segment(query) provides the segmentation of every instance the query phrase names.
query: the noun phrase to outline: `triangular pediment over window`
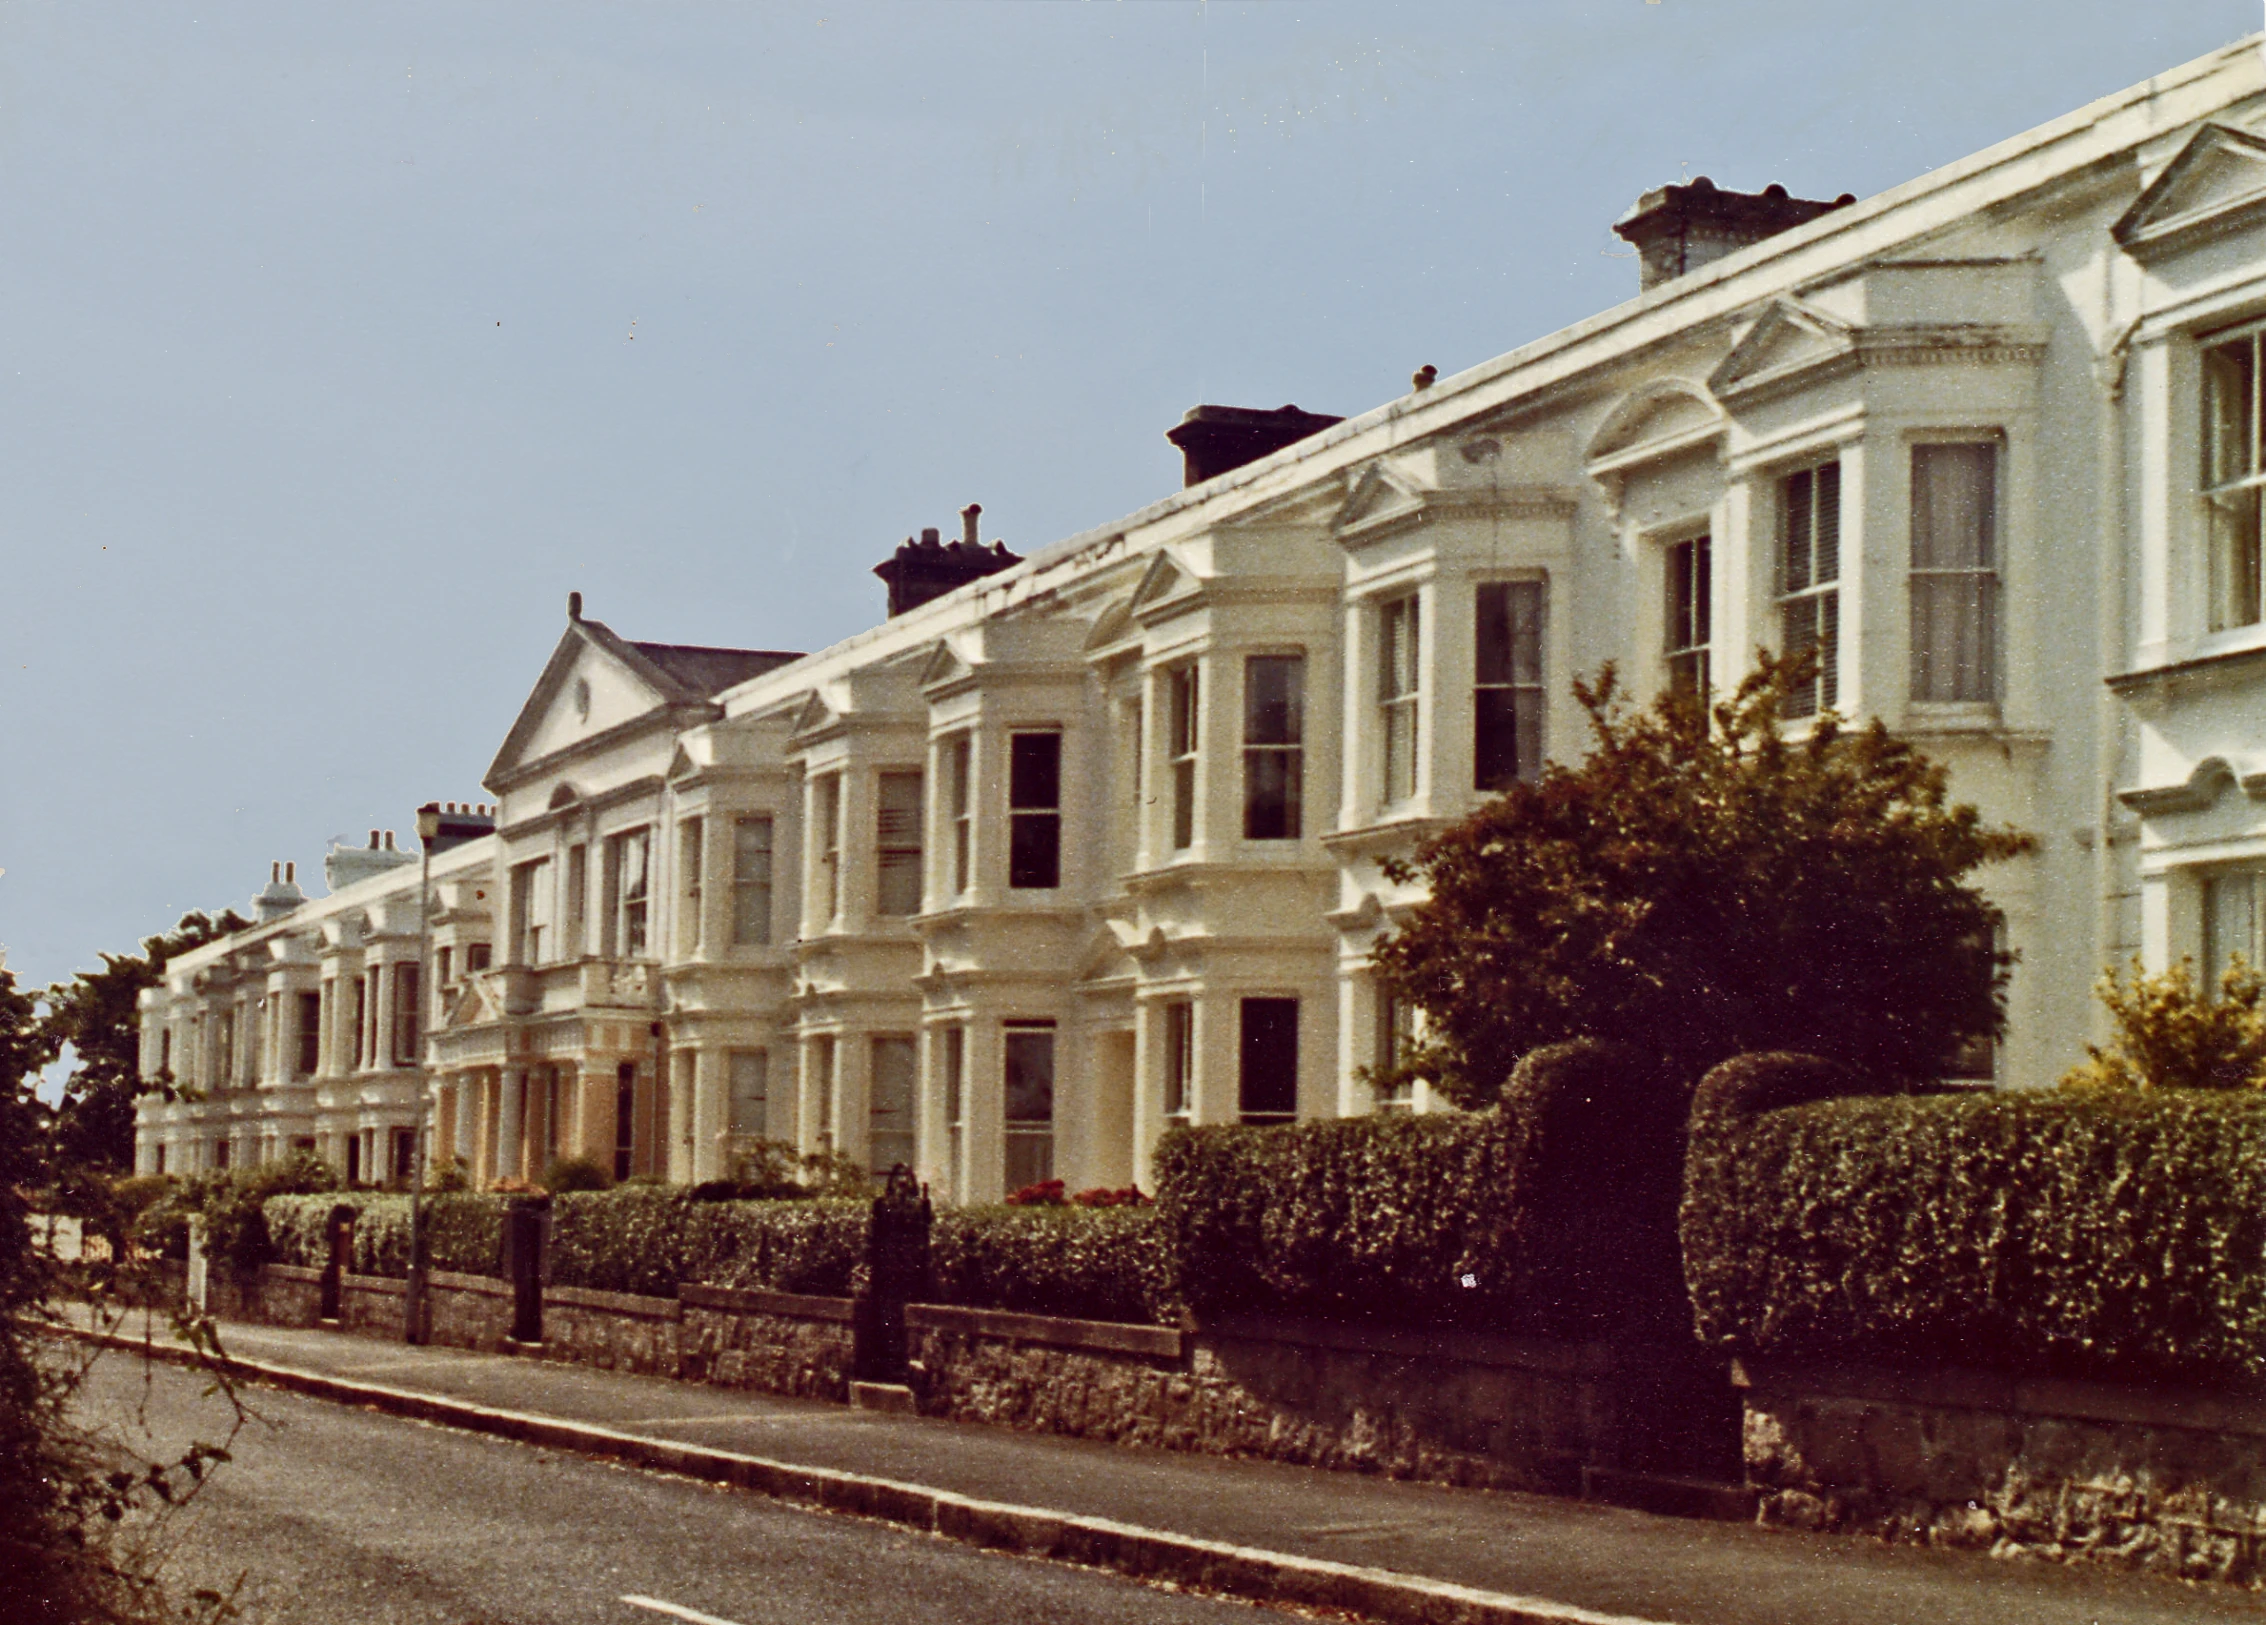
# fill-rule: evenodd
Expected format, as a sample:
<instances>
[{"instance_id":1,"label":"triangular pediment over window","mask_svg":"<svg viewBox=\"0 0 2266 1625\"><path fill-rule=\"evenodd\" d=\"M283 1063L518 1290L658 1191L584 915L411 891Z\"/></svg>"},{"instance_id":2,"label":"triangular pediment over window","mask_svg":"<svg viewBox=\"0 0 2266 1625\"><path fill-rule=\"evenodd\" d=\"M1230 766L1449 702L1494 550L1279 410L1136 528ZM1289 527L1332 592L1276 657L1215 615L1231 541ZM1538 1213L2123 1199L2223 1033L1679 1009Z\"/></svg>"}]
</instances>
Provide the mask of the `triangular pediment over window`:
<instances>
[{"instance_id":1,"label":"triangular pediment over window","mask_svg":"<svg viewBox=\"0 0 2266 1625\"><path fill-rule=\"evenodd\" d=\"M1854 363L1857 351L1856 333L1851 325L1797 299L1776 300L1734 345L1729 355L1707 380L1709 391L1724 399L1774 384L1814 376L1820 369Z\"/></svg>"},{"instance_id":2,"label":"triangular pediment over window","mask_svg":"<svg viewBox=\"0 0 2266 1625\"><path fill-rule=\"evenodd\" d=\"M836 714L814 690L798 711L791 729L791 736L799 737L825 728L836 719Z\"/></svg>"},{"instance_id":3,"label":"triangular pediment over window","mask_svg":"<svg viewBox=\"0 0 2266 1625\"><path fill-rule=\"evenodd\" d=\"M1422 514L1426 491L1411 480L1382 464L1373 464L1362 473L1333 520L1332 528L1341 538L1351 532L1371 530Z\"/></svg>"},{"instance_id":4,"label":"triangular pediment over window","mask_svg":"<svg viewBox=\"0 0 2266 1625\"><path fill-rule=\"evenodd\" d=\"M2266 218L2266 139L2224 125L2204 124L2112 228L2112 234L2125 251L2144 261L2173 254Z\"/></svg>"},{"instance_id":5,"label":"triangular pediment over window","mask_svg":"<svg viewBox=\"0 0 2266 1625\"><path fill-rule=\"evenodd\" d=\"M1136 613L1195 590L1199 579L1165 551L1160 551L1152 560L1132 596L1131 609Z\"/></svg>"},{"instance_id":6,"label":"triangular pediment over window","mask_svg":"<svg viewBox=\"0 0 2266 1625\"><path fill-rule=\"evenodd\" d=\"M940 639L931 649L919 672L918 685L923 690L964 680L973 670L948 640Z\"/></svg>"},{"instance_id":7,"label":"triangular pediment over window","mask_svg":"<svg viewBox=\"0 0 2266 1625\"><path fill-rule=\"evenodd\" d=\"M1585 450L1590 473L1594 474L1676 455L1713 444L1724 433L1725 414L1702 385L1673 377L1645 384L1622 399L1607 415Z\"/></svg>"}]
</instances>

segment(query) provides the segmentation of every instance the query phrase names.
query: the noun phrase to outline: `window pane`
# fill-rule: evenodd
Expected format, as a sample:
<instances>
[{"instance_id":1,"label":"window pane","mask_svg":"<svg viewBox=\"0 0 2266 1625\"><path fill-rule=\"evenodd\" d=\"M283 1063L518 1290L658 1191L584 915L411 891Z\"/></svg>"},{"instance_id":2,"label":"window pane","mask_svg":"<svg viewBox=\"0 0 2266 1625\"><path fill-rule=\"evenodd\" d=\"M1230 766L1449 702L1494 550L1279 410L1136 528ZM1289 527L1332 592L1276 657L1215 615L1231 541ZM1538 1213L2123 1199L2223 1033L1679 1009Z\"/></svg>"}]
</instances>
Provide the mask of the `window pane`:
<instances>
[{"instance_id":1,"label":"window pane","mask_svg":"<svg viewBox=\"0 0 2266 1625\"><path fill-rule=\"evenodd\" d=\"M2261 489L2255 485L2216 494L2208 502L2211 531L2209 567L2210 629L2214 631L2256 623L2262 616L2261 569Z\"/></svg>"},{"instance_id":2,"label":"window pane","mask_svg":"<svg viewBox=\"0 0 2266 1625\"><path fill-rule=\"evenodd\" d=\"M1297 1102L1298 1000L1282 998L1249 998L1241 1001L1240 1064L1239 1073L1240 1110L1245 1121L1286 1121L1295 1116Z\"/></svg>"},{"instance_id":3,"label":"window pane","mask_svg":"<svg viewBox=\"0 0 2266 1625\"><path fill-rule=\"evenodd\" d=\"M1923 701L1980 701L1995 698L1996 582L1992 576L1979 573L1916 577L1913 582L1914 698Z\"/></svg>"},{"instance_id":4,"label":"window pane","mask_svg":"<svg viewBox=\"0 0 2266 1625\"><path fill-rule=\"evenodd\" d=\"M2221 978L2237 954L2253 960L2256 924L2254 875L2246 870L2209 875L2204 886L2204 991L2215 999Z\"/></svg>"},{"instance_id":5,"label":"window pane","mask_svg":"<svg viewBox=\"0 0 2266 1625\"><path fill-rule=\"evenodd\" d=\"M1813 568L1814 478L1812 471L1803 470L1788 477L1784 483L1784 541L1783 592L1797 592L1814 584Z\"/></svg>"},{"instance_id":6,"label":"window pane","mask_svg":"<svg viewBox=\"0 0 2266 1625\"><path fill-rule=\"evenodd\" d=\"M743 945L767 944L771 938L773 822L770 817L739 818L734 825L734 942Z\"/></svg>"},{"instance_id":7,"label":"window pane","mask_svg":"<svg viewBox=\"0 0 2266 1625\"><path fill-rule=\"evenodd\" d=\"M1514 781L1537 777L1541 768L1543 699L1542 678L1546 594L1543 582L1480 584L1475 595L1474 788L1498 791Z\"/></svg>"},{"instance_id":8,"label":"window pane","mask_svg":"<svg viewBox=\"0 0 2266 1625\"><path fill-rule=\"evenodd\" d=\"M1840 472L1838 462L1824 464L1816 470L1815 511L1815 538L1813 560L1813 580L1820 584L1837 581L1839 573L1840 527Z\"/></svg>"},{"instance_id":9,"label":"window pane","mask_svg":"<svg viewBox=\"0 0 2266 1625\"><path fill-rule=\"evenodd\" d=\"M1164 1009L1165 1027L1164 1039L1165 1069L1164 1111L1168 1117L1185 1117L1190 1112L1193 1086L1194 1038L1193 1005L1183 1001L1166 1004Z\"/></svg>"},{"instance_id":10,"label":"window pane","mask_svg":"<svg viewBox=\"0 0 2266 1625\"><path fill-rule=\"evenodd\" d=\"M1302 751L1295 749L1260 749L1246 752L1245 838L1256 840L1296 839L1301 833Z\"/></svg>"},{"instance_id":11,"label":"window pane","mask_svg":"<svg viewBox=\"0 0 2266 1625\"><path fill-rule=\"evenodd\" d=\"M914 1157L914 1104L917 1070L915 1040L906 1036L883 1036L872 1039L869 1109L868 1163L875 1174L885 1174L897 1164L911 1165Z\"/></svg>"},{"instance_id":12,"label":"window pane","mask_svg":"<svg viewBox=\"0 0 2266 1625\"><path fill-rule=\"evenodd\" d=\"M1005 1066L1005 1115L1007 1122L1051 1122L1054 1084L1054 1031L1051 1027L1039 1028L1008 1027L1004 1036Z\"/></svg>"},{"instance_id":13,"label":"window pane","mask_svg":"<svg viewBox=\"0 0 2266 1625\"><path fill-rule=\"evenodd\" d=\"M1016 733L1010 739L1010 807L1016 809L1057 809L1060 804L1060 734L1048 733Z\"/></svg>"},{"instance_id":14,"label":"window pane","mask_svg":"<svg viewBox=\"0 0 2266 1625\"><path fill-rule=\"evenodd\" d=\"M1017 889L1053 889L1060 885L1060 817L1056 813L1016 812L1010 818L1009 885Z\"/></svg>"},{"instance_id":15,"label":"window pane","mask_svg":"<svg viewBox=\"0 0 2266 1625\"><path fill-rule=\"evenodd\" d=\"M2247 337L2204 352L2205 415L2203 480L2206 487L2217 486L2258 471L2252 443L2252 406L2255 389L2255 342Z\"/></svg>"},{"instance_id":16,"label":"window pane","mask_svg":"<svg viewBox=\"0 0 2266 1625\"><path fill-rule=\"evenodd\" d=\"M756 1050L730 1052L730 1131L736 1135L760 1138L767 1133L767 1096L768 1052Z\"/></svg>"},{"instance_id":17,"label":"window pane","mask_svg":"<svg viewBox=\"0 0 2266 1625\"><path fill-rule=\"evenodd\" d=\"M1052 1115L1054 1080L1054 1031L1050 1028L1007 1028L1004 1035L1005 1181L1011 1191L1052 1178Z\"/></svg>"},{"instance_id":18,"label":"window pane","mask_svg":"<svg viewBox=\"0 0 2266 1625\"><path fill-rule=\"evenodd\" d=\"M1912 477L1913 568L1922 570L1995 568L1995 484L1996 446L1988 443L1920 445L1913 448Z\"/></svg>"},{"instance_id":19,"label":"window pane","mask_svg":"<svg viewBox=\"0 0 2266 1625\"><path fill-rule=\"evenodd\" d=\"M883 916L909 916L920 911L922 884L922 774L900 771L880 774L878 789L877 857L878 861L877 910Z\"/></svg>"},{"instance_id":20,"label":"window pane","mask_svg":"<svg viewBox=\"0 0 2266 1625\"><path fill-rule=\"evenodd\" d=\"M1245 743L1249 745L1293 745L1301 743L1303 658L1298 656L1251 657L1246 663Z\"/></svg>"}]
</instances>

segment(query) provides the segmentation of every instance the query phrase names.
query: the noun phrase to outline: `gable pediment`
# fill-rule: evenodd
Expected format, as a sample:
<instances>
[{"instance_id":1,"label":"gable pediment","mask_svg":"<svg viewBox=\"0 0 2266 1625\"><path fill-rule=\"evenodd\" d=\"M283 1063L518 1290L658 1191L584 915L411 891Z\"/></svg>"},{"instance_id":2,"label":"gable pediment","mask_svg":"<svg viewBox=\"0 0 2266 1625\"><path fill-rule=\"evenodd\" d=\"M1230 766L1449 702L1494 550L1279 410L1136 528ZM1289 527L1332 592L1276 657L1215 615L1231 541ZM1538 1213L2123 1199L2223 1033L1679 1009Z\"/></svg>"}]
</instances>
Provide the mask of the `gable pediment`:
<instances>
[{"instance_id":1,"label":"gable pediment","mask_svg":"<svg viewBox=\"0 0 2266 1625\"><path fill-rule=\"evenodd\" d=\"M1332 520L1332 528L1341 539L1395 527L1422 516L1427 492L1405 476L1381 463L1366 468Z\"/></svg>"},{"instance_id":2,"label":"gable pediment","mask_svg":"<svg viewBox=\"0 0 2266 1625\"><path fill-rule=\"evenodd\" d=\"M2114 239L2134 258L2146 261L2174 254L2266 218L2266 140L2236 128L2206 123L2195 134L2111 229Z\"/></svg>"},{"instance_id":3,"label":"gable pediment","mask_svg":"<svg viewBox=\"0 0 2266 1625\"><path fill-rule=\"evenodd\" d=\"M1704 386L1687 380L1670 378L1644 384L1615 404L1591 439L1584 453L1590 474L1600 474L1714 445L1725 431L1725 414Z\"/></svg>"},{"instance_id":4,"label":"gable pediment","mask_svg":"<svg viewBox=\"0 0 2266 1625\"><path fill-rule=\"evenodd\" d=\"M1822 370L1856 363L1858 344L1853 326L1798 299L1776 300L1746 332L1707 380L1708 391L1719 398L1728 398L1799 378L1809 379Z\"/></svg>"},{"instance_id":5,"label":"gable pediment","mask_svg":"<svg viewBox=\"0 0 2266 1625\"><path fill-rule=\"evenodd\" d=\"M923 691L965 680L972 675L972 669L948 640L940 639L931 649L919 673L918 685Z\"/></svg>"},{"instance_id":6,"label":"gable pediment","mask_svg":"<svg viewBox=\"0 0 2266 1625\"><path fill-rule=\"evenodd\" d=\"M790 730L790 737L799 738L822 730L837 721L837 713L828 706L820 694L813 690L799 709Z\"/></svg>"},{"instance_id":7,"label":"gable pediment","mask_svg":"<svg viewBox=\"0 0 2266 1625\"><path fill-rule=\"evenodd\" d=\"M597 622L571 621L521 710L483 781L491 785L591 739L697 698Z\"/></svg>"},{"instance_id":8,"label":"gable pediment","mask_svg":"<svg viewBox=\"0 0 2266 1625\"><path fill-rule=\"evenodd\" d=\"M1132 623L1131 600L1128 596L1111 601L1096 619L1084 643L1084 649L1089 652L1106 648L1126 634Z\"/></svg>"},{"instance_id":9,"label":"gable pediment","mask_svg":"<svg viewBox=\"0 0 2266 1625\"><path fill-rule=\"evenodd\" d=\"M1200 579L1166 550L1160 550L1152 560L1132 596L1129 607L1132 613L1140 614L1166 602L1193 594L1200 585Z\"/></svg>"}]
</instances>

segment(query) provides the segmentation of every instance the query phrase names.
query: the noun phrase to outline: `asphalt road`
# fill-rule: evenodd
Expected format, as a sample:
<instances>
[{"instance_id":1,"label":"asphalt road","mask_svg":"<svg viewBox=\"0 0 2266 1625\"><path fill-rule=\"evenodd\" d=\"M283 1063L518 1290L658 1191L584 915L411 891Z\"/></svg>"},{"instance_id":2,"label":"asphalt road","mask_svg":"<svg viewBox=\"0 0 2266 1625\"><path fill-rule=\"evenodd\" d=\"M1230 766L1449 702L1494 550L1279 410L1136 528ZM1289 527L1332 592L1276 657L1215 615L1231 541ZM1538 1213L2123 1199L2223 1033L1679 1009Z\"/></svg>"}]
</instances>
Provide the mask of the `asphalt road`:
<instances>
[{"instance_id":1,"label":"asphalt road","mask_svg":"<svg viewBox=\"0 0 2266 1625\"><path fill-rule=\"evenodd\" d=\"M242 1577L239 1605L253 1625L664 1625L667 1620L897 1625L1217 1622L1262 1617L1250 1605L1166 1592L1107 1574L988 1553L866 1520L788 1508L766 1499L267 1390L242 1395L254 1415L234 1437L232 1454L190 1504L158 1525L166 1584L177 1596L203 1585L227 1592ZM154 1458L177 1454L191 1439L220 1440L232 1425L232 1410L203 1377L113 1353L97 1361L81 1397L81 1415L119 1442Z\"/></svg>"}]
</instances>

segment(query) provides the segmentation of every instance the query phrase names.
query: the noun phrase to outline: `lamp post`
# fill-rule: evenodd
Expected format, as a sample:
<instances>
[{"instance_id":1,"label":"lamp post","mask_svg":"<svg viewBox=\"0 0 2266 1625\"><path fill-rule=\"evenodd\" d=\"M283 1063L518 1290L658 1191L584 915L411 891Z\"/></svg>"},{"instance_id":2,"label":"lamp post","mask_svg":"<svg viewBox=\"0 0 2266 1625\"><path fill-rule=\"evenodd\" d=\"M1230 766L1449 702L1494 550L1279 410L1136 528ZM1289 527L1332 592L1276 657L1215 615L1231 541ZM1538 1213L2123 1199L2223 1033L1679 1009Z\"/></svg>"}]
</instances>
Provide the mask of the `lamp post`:
<instances>
[{"instance_id":1,"label":"lamp post","mask_svg":"<svg viewBox=\"0 0 2266 1625\"><path fill-rule=\"evenodd\" d=\"M427 1077L424 1059L426 1051L425 1014L433 999L431 979L430 862L435 840L440 833L441 811L438 803L427 803L416 811L416 826L420 840L419 939L419 971L414 1025L417 1075L410 1190L410 1254L405 1293L404 1335L406 1343L422 1344L426 1339L427 1272L422 1189L426 1174L426 1123L429 1107Z\"/></svg>"}]
</instances>

